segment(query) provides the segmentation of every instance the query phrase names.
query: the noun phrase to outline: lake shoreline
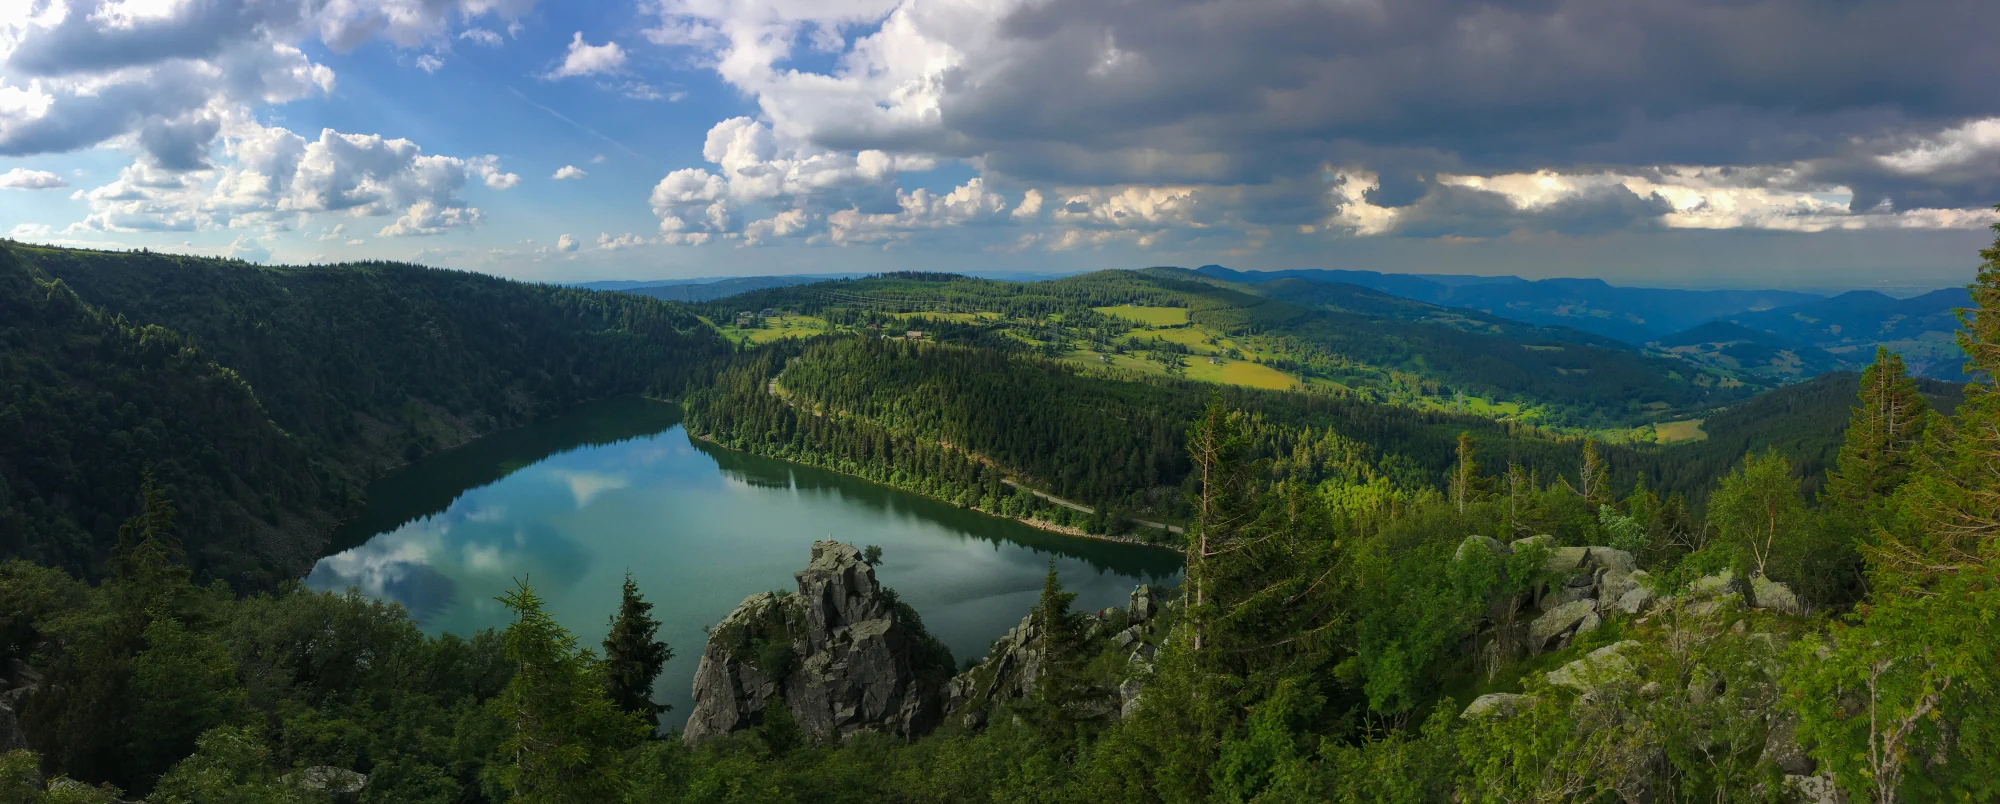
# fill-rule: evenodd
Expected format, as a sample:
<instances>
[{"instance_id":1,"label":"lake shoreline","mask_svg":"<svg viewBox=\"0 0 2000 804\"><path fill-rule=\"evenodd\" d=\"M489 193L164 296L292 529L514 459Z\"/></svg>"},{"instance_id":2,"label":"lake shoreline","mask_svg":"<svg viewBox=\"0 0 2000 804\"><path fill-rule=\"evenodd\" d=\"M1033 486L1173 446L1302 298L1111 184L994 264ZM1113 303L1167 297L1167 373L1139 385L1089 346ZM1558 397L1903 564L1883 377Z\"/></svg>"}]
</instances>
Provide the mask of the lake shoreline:
<instances>
[{"instance_id":1,"label":"lake shoreline","mask_svg":"<svg viewBox=\"0 0 2000 804\"><path fill-rule=\"evenodd\" d=\"M1183 550L1173 546L1119 536L1090 534L1081 529L1036 519L1005 516L975 507L967 507L931 494L882 482L836 468L801 462L733 447L715 440L709 435L695 435L690 432L689 437L721 449L798 466L830 472L900 492L914 495L1001 520L1013 522L1040 530L1077 538L1157 549L1180 554Z\"/></svg>"}]
</instances>

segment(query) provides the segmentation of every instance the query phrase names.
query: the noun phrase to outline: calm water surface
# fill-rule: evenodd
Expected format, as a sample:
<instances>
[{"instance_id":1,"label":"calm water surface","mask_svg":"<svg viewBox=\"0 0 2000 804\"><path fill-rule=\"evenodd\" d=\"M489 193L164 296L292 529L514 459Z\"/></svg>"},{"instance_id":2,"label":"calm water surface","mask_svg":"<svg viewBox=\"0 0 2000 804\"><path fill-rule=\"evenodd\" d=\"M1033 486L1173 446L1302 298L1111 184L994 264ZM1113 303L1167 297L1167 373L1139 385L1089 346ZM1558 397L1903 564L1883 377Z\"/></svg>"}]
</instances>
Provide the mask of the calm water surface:
<instances>
[{"instance_id":1,"label":"calm water surface","mask_svg":"<svg viewBox=\"0 0 2000 804\"><path fill-rule=\"evenodd\" d=\"M678 727L691 708L690 685L707 626L717 622L750 593L793 586L792 573L805 567L811 542L826 538L885 548L878 576L911 603L959 660L978 655L1023 617L1036 600L1050 556L1081 608L1122 605L1134 584L1178 582L1179 556L1164 550L1060 536L830 472L751 456L692 441L678 424L677 407L639 399L595 403L563 417L488 438L399 470L369 488L369 510L335 537L334 553L319 561L306 585L321 590L357 589L368 596L404 604L427 632L466 634L507 625L506 610L494 599L519 578L529 578L554 615L589 647L598 648L628 570L655 608L663 637L676 653L659 682L658 699L675 707L662 722Z\"/></svg>"}]
</instances>

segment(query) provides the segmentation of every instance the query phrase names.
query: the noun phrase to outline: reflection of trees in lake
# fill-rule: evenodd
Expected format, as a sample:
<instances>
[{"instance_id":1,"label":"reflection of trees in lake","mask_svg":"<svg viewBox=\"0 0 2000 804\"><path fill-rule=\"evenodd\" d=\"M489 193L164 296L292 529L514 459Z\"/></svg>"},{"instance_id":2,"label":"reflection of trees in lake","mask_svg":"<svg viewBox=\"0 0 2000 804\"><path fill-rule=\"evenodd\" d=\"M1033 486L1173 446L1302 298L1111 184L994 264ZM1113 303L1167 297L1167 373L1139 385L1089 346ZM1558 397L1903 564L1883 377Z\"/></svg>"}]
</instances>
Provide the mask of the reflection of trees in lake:
<instances>
[{"instance_id":1,"label":"reflection of trees in lake","mask_svg":"<svg viewBox=\"0 0 2000 804\"><path fill-rule=\"evenodd\" d=\"M1040 563L1050 554L1087 563L1094 570L1154 583L1177 579L1182 567L1179 553L1159 548L1075 537L1044 530L828 470L771 459L721 447L710 442L689 439L696 449L715 461L724 476L750 486L832 494L879 509L908 513L946 526L966 536L1002 546L1026 546Z\"/></svg>"},{"instance_id":2,"label":"reflection of trees in lake","mask_svg":"<svg viewBox=\"0 0 2000 804\"><path fill-rule=\"evenodd\" d=\"M368 503L363 515L343 525L335 534L328 550L337 552L447 510L462 494L491 484L523 468L564 453L661 433L679 422L679 406L635 397L622 397L582 405L561 416L485 437L391 472L367 487Z\"/></svg>"}]
</instances>

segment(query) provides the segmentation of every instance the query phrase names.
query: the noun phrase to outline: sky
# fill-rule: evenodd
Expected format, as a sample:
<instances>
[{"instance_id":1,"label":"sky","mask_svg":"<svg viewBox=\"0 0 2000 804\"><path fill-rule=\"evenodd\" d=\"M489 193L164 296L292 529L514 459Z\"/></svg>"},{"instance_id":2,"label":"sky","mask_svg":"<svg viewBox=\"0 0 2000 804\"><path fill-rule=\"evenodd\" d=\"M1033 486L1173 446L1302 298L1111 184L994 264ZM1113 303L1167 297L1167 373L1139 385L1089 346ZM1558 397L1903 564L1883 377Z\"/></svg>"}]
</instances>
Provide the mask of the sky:
<instances>
[{"instance_id":1,"label":"sky","mask_svg":"<svg viewBox=\"0 0 2000 804\"><path fill-rule=\"evenodd\" d=\"M1048 272L1216 263L1247 270L1309 268L1603 278L1616 284L1674 287L1924 288L1963 284L1972 278L2000 196L2000 9L1988 0L424 0L0 0L0 233L25 242L176 251L291 265L385 258L555 282L897 270Z\"/></svg>"}]
</instances>

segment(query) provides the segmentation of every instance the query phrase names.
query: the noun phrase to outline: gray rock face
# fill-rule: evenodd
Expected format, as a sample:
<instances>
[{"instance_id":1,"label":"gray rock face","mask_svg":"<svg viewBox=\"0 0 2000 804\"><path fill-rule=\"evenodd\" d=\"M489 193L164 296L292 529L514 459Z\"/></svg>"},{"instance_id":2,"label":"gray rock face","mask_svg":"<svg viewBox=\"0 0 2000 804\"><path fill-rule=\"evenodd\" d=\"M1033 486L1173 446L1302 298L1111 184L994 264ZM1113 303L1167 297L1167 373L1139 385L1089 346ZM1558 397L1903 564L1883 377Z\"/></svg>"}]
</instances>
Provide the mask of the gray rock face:
<instances>
[{"instance_id":1,"label":"gray rock face","mask_svg":"<svg viewBox=\"0 0 2000 804\"><path fill-rule=\"evenodd\" d=\"M1650 605L1654 598L1654 592L1642 585L1636 585L1616 599L1615 608L1626 614L1637 614L1643 611Z\"/></svg>"},{"instance_id":2,"label":"gray rock face","mask_svg":"<svg viewBox=\"0 0 2000 804\"><path fill-rule=\"evenodd\" d=\"M1537 653L1559 648L1567 643L1575 634L1594 630L1601 624L1595 609L1595 602L1590 600L1576 600L1550 610L1530 623L1528 631L1528 646L1530 651Z\"/></svg>"},{"instance_id":3,"label":"gray rock face","mask_svg":"<svg viewBox=\"0 0 2000 804\"><path fill-rule=\"evenodd\" d=\"M1461 714L1461 718L1511 717L1521 710L1533 705L1536 699L1532 696L1506 693L1493 693L1480 696L1469 704Z\"/></svg>"},{"instance_id":4,"label":"gray rock face","mask_svg":"<svg viewBox=\"0 0 2000 804\"><path fill-rule=\"evenodd\" d=\"M1816 770L1817 764L1799 743L1796 736L1797 720L1788 716L1780 716L1772 720L1766 732L1766 741L1762 757L1774 763L1787 775L1810 775Z\"/></svg>"},{"instance_id":5,"label":"gray rock face","mask_svg":"<svg viewBox=\"0 0 2000 804\"><path fill-rule=\"evenodd\" d=\"M1586 692L1606 682L1631 674L1633 670L1632 662L1621 654L1639 646L1635 640L1625 640L1596 650L1549 673L1546 680L1552 684Z\"/></svg>"},{"instance_id":6,"label":"gray rock face","mask_svg":"<svg viewBox=\"0 0 2000 804\"><path fill-rule=\"evenodd\" d=\"M1150 585L1142 584L1134 588L1130 595L1129 604L1126 610L1128 624L1135 625L1148 621L1157 613L1159 602L1155 593Z\"/></svg>"},{"instance_id":7,"label":"gray rock face","mask_svg":"<svg viewBox=\"0 0 2000 804\"><path fill-rule=\"evenodd\" d=\"M911 739L930 731L941 719L949 667L936 667L922 631L907 621L853 546L829 540L814 543L808 568L796 574L797 594L780 597L769 592L751 596L714 628L697 668L693 691L695 703L683 736L690 743L761 724L767 702L781 694L803 732L818 741L838 740L862 731L877 731Z\"/></svg>"},{"instance_id":8,"label":"gray rock face","mask_svg":"<svg viewBox=\"0 0 2000 804\"><path fill-rule=\"evenodd\" d=\"M1847 799L1836 783L1831 777L1824 775L1789 775L1785 776L1787 784L1798 794L1798 800L1810 804L1846 804Z\"/></svg>"},{"instance_id":9,"label":"gray rock face","mask_svg":"<svg viewBox=\"0 0 2000 804\"><path fill-rule=\"evenodd\" d=\"M341 795L352 795L360 792L367 786L368 776L355 771L331 766L311 766L284 776L283 781L294 786L309 790Z\"/></svg>"},{"instance_id":10,"label":"gray rock face","mask_svg":"<svg viewBox=\"0 0 2000 804\"><path fill-rule=\"evenodd\" d=\"M958 717L968 728L979 728L1001 713L1004 706L1031 696L1041 672L1042 649L1040 626L1031 614L993 644L984 660L950 680L946 709L948 717ZM1078 711L1093 717L1126 717L1136 711L1141 692L1152 675L1155 646L1147 641L1149 628L1157 635L1155 621L1173 602L1151 586L1141 585L1132 593L1128 610L1109 609L1092 615L1086 651L1116 651L1129 656L1122 680L1115 686L1105 686L1085 698Z\"/></svg>"}]
</instances>

